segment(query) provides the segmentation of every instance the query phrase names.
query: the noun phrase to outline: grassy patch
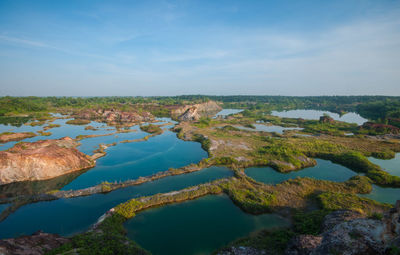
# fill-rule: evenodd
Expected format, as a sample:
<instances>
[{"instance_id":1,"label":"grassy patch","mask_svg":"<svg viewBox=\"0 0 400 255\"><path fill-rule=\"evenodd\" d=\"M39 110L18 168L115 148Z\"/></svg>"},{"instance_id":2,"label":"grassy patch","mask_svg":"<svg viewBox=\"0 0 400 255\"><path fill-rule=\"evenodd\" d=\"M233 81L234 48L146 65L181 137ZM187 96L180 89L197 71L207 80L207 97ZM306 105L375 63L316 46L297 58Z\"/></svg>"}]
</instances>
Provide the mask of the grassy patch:
<instances>
[{"instance_id":1,"label":"grassy patch","mask_svg":"<svg viewBox=\"0 0 400 255\"><path fill-rule=\"evenodd\" d=\"M209 139L202 135L198 134L194 134L193 136L193 140L198 142L201 143L202 148L206 151L207 151L210 156L210 151L211 141Z\"/></svg>"},{"instance_id":2,"label":"grassy patch","mask_svg":"<svg viewBox=\"0 0 400 255\"><path fill-rule=\"evenodd\" d=\"M321 226L325 216L331 212L330 210L316 210L311 212L307 212L297 211L293 216L293 227L294 231L298 234L319 235L321 232Z\"/></svg>"},{"instance_id":3,"label":"grassy patch","mask_svg":"<svg viewBox=\"0 0 400 255\"><path fill-rule=\"evenodd\" d=\"M155 134L160 134L162 133L162 129L158 126L157 125L149 124L150 125L140 126L140 128L141 130L148 133Z\"/></svg>"},{"instance_id":4,"label":"grassy patch","mask_svg":"<svg viewBox=\"0 0 400 255\"><path fill-rule=\"evenodd\" d=\"M75 119L71 120L69 120L65 123L67 124L74 125L85 125L90 123L91 122L90 120L80 119Z\"/></svg>"},{"instance_id":5,"label":"grassy patch","mask_svg":"<svg viewBox=\"0 0 400 255\"><path fill-rule=\"evenodd\" d=\"M114 215L113 216L106 218L101 224L97 230L87 232L83 234L79 234L71 238L71 242L65 244L58 248L46 253L46 255L67 254L75 254L76 251L81 255L101 255L124 254L135 254L146 255L150 254L125 236L125 230L122 224L125 220L121 215Z\"/></svg>"},{"instance_id":6,"label":"grassy patch","mask_svg":"<svg viewBox=\"0 0 400 255\"><path fill-rule=\"evenodd\" d=\"M180 191L163 194L157 194L152 196L139 198L130 200L115 207L115 213L120 215L127 219L134 217L137 212L151 207L161 206L162 205L181 202L193 199L210 194L218 194L222 192L222 190L217 184L209 183L188 188Z\"/></svg>"},{"instance_id":7,"label":"grassy patch","mask_svg":"<svg viewBox=\"0 0 400 255\"><path fill-rule=\"evenodd\" d=\"M228 251L230 247L234 246L237 247L241 246L248 247L253 247L260 250L266 250L268 254L283 254L286 248L287 244L296 234L290 229L279 229L277 230L263 230L253 234L248 237L242 238L235 241L230 244L225 248L220 249L212 254L218 254L224 251Z\"/></svg>"},{"instance_id":8,"label":"grassy patch","mask_svg":"<svg viewBox=\"0 0 400 255\"><path fill-rule=\"evenodd\" d=\"M235 178L228 182L221 185L224 191L232 200L236 204L243 210L249 213L258 214L267 212L271 212L271 203L275 202L276 198L273 192L267 191L242 179L240 180Z\"/></svg>"},{"instance_id":9,"label":"grassy patch","mask_svg":"<svg viewBox=\"0 0 400 255\"><path fill-rule=\"evenodd\" d=\"M50 132L40 131L38 131L36 132L42 136L49 136L53 134Z\"/></svg>"},{"instance_id":10,"label":"grassy patch","mask_svg":"<svg viewBox=\"0 0 400 255\"><path fill-rule=\"evenodd\" d=\"M362 198L354 194L348 194L333 192L324 192L318 196L319 201L322 208L326 210L341 210L345 209L350 210L357 211L361 213L371 215L377 212L382 212L391 208L391 205L387 204L380 203L371 199L366 198Z\"/></svg>"}]
</instances>

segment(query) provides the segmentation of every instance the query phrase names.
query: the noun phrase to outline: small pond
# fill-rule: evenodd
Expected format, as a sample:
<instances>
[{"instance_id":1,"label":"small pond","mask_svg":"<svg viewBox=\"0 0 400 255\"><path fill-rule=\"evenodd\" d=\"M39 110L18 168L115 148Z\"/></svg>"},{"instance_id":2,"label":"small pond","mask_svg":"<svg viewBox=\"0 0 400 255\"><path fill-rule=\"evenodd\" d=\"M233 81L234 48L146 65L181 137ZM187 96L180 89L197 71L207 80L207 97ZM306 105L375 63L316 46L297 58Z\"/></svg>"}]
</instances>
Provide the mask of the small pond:
<instances>
[{"instance_id":1,"label":"small pond","mask_svg":"<svg viewBox=\"0 0 400 255\"><path fill-rule=\"evenodd\" d=\"M222 110L216 114L213 118L220 117L225 117L229 115L235 114L243 111L243 109L224 109Z\"/></svg>"},{"instance_id":2,"label":"small pond","mask_svg":"<svg viewBox=\"0 0 400 255\"><path fill-rule=\"evenodd\" d=\"M297 177L311 177L316 179L334 181L339 182L343 182L358 174L345 167L331 162L331 161L319 159L316 159L317 165L313 167L306 168L301 170L289 172L290 173L281 173L275 170L270 167L253 167L245 169L245 174L257 181L269 184L277 184L289 179L293 179Z\"/></svg>"},{"instance_id":3,"label":"small pond","mask_svg":"<svg viewBox=\"0 0 400 255\"><path fill-rule=\"evenodd\" d=\"M380 166L381 167L390 174L392 175L399 176L400 178L400 153L396 153L395 158L385 160L383 159L378 159L371 157L368 158L371 162Z\"/></svg>"},{"instance_id":4,"label":"small pond","mask_svg":"<svg viewBox=\"0 0 400 255\"><path fill-rule=\"evenodd\" d=\"M359 196L368 198L373 199L380 202L385 203L395 204L396 200L400 200L400 188L395 188L381 187L377 185L372 185L373 189L371 193L367 194L360 194Z\"/></svg>"},{"instance_id":5,"label":"small pond","mask_svg":"<svg viewBox=\"0 0 400 255\"><path fill-rule=\"evenodd\" d=\"M254 124L252 125L256 128L255 129L247 127L241 126L234 126L237 128L250 131L260 131L271 132L275 132L281 134L283 134L284 130L301 130L304 128L292 127L285 127L273 125Z\"/></svg>"},{"instance_id":6,"label":"small pond","mask_svg":"<svg viewBox=\"0 0 400 255\"><path fill-rule=\"evenodd\" d=\"M143 247L155 255L174 255L209 254L213 251L221 247L238 238L247 236L252 232L262 229L288 226L288 221L283 218L273 214L265 214L256 216L245 213L240 209L225 195L220 195L216 196L208 196L182 203L169 205L162 207L147 210L139 213L125 224L129 237Z\"/></svg>"},{"instance_id":7,"label":"small pond","mask_svg":"<svg viewBox=\"0 0 400 255\"><path fill-rule=\"evenodd\" d=\"M325 114L327 114L336 120L351 123L355 123L358 125L362 125L363 123L369 121L358 114L353 112L347 113L341 116L339 114L327 111L311 110L303 110L297 109L299 110L279 111L272 111L271 115L277 116L280 117L293 118L297 118L310 119L319 120L319 118Z\"/></svg>"}]
</instances>

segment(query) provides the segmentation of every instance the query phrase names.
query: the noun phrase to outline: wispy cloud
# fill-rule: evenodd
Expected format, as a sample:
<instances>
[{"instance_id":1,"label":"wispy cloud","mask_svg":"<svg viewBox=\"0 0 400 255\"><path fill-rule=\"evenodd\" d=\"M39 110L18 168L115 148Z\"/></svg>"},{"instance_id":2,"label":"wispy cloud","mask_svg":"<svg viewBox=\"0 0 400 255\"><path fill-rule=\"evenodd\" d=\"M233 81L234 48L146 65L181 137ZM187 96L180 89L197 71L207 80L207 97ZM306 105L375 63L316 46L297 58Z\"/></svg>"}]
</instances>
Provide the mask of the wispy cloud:
<instances>
[{"instance_id":1,"label":"wispy cloud","mask_svg":"<svg viewBox=\"0 0 400 255\"><path fill-rule=\"evenodd\" d=\"M32 40L13 37L2 35L0 35L0 40L3 41L11 43L15 43L17 44L30 46L37 47L45 48L54 49L55 47L49 45L42 42Z\"/></svg>"},{"instance_id":2,"label":"wispy cloud","mask_svg":"<svg viewBox=\"0 0 400 255\"><path fill-rule=\"evenodd\" d=\"M15 45L32 47L56 51L71 55L75 55L80 56L93 58L106 60L110 60L111 59L103 55L87 53L88 52L79 51L52 45L48 43L24 38L13 37L2 35L0 35L0 41L6 42Z\"/></svg>"}]
</instances>

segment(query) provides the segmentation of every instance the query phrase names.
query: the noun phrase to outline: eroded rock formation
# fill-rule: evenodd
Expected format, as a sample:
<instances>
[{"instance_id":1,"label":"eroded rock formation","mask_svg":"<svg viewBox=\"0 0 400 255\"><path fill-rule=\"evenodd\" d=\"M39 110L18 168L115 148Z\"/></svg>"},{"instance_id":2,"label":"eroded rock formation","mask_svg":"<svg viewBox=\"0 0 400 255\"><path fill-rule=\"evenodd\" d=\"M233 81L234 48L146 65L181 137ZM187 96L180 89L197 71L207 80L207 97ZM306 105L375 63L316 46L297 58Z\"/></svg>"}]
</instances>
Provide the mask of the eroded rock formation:
<instances>
[{"instance_id":1,"label":"eroded rock formation","mask_svg":"<svg viewBox=\"0 0 400 255\"><path fill-rule=\"evenodd\" d=\"M93 110L88 108L87 110L83 110L73 115L73 117L80 119L93 120L104 122L111 124L124 123L135 123L153 121L155 117L149 112L126 112L113 109L108 110L104 109Z\"/></svg>"},{"instance_id":2,"label":"eroded rock formation","mask_svg":"<svg viewBox=\"0 0 400 255\"><path fill-rule=\"evenodd\" d=\"M356 212L348 211L336 211L326 216L322 228L323 232L320 236L302 235L296 237L289 243L288 248L285 253L288 255L302 255L308 254L312 255L335 254L350 255L361 254L365 255L382 254L390 254L390 250L394 247L400 248L400 201L397 201L396 206L383 215L382 219L376 218L368 218Z\"/></svg>"},{"instance_id":3,"label":"eroded rock formation","mask_svg":"<svg viewBox=\"0 0 400 255\"><path fill-rule=\"evenodd\" d=\"M215 102L213 101L209 101L204 103L192 105L186 105L186 106L175 109L171 112L172 117L179 120L184 121L194 121L199 119L202 117L209 117L215 114L221 110L223 109Z\"/></svg>"},{"instance_id":4,"label":"eroded rock formation","mask_svg":"<svg viewBox=\"0 0 400 255\"><path fill-rule=\"evenodd\" d=\"M7 151L0 151L0 185L14 182L27 181L44 180L52 178L76 171L92 167L95 165L95 161L75 148L79 144L70 137L64 137L64 138L53 140L44 140L31 143L22 142L15 145Z\"/></svg>"}]
</instances>

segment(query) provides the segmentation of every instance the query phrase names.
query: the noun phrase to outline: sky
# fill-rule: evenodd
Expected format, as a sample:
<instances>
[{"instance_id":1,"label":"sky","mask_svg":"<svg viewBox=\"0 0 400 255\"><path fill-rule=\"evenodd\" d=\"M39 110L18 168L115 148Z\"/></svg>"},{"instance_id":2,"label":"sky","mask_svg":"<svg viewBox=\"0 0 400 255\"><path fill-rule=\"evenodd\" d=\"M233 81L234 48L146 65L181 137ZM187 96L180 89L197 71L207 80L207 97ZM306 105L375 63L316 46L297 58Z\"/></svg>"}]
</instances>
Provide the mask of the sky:
<instances>
[{"instance_id":1,"label":"sky","mask_svg":"<svg viewBox=\"0 0 400 255\"><path fill-rule=\"evenodd\" d=\"M319 95L400 95L400 1L378 0L291 0L243 0L153 1L47 0L0 0L0 96L164 96L190 94L225 95L283 95L296 96Z\"/></svg>"}]
</instances>

